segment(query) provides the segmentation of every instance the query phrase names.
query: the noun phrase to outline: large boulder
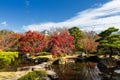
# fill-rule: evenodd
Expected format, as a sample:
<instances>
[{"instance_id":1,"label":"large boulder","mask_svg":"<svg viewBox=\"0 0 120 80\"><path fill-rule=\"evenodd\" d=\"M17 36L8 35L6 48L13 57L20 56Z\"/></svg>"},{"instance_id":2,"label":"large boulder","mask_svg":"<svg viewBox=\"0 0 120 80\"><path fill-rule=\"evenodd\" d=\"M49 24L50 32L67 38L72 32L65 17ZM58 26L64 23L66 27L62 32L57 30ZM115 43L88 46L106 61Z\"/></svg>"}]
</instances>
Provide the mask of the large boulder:
<instances>
[{"instance_id":1,"label":"large boulder","mask_svg":"<svg viewBox=\"0 0 120 80\"><path fill-rule=\"evenodd\" d=\"M97 66L101 72L105 73L110 75L114 73L114 71L117 67L116 62L117 61L111 58L104 58L106 59L101 59L100 62L99 61Z\"/></svg>"},{"instance_id":2,"label":"large boulder","mask_svg":"<svg viewBox=\"0 0 120 80\"><path fill-rule=\"evenodd\" d=\"M35 71L38 70L38 71L41 70L45 70L44 66L40 64L38 65L36 65L32 67L32 71L35 70Z\"/></svg>"},{"instance_id":3,"label":"large boulder","mask_svg":"<svg viewBox=\"0 0 120 80\"><path fill-rule=\"evenodd\" d=\"M99 63L101 59L97 56L91 56L87 58L86 57L86 61L89 61Z\"/></svg>"},{"instance_id":4,"label":"large boulder","mask_svg":"<svg viewBox=\"0 0 120 80\"><path fill-rule=\"evenodd\" d=\"M38 58L34 59L34 63L36 64L40 64L44 62L48 62L49 60L49 58L44 57L42 58Z\"/></svg>"},{"instance_id":5,"label":"large boulder","mask_svg":"<svg viewBox=\"0 0 120 80\"><path fill-rule=\"evenodd\" d=\"M97 64L98 69L102 72L104 72L107 68L107 67L104 63L100 62Z\"/></svg>"},{"instance_id":6,"label":"large boulder","mask_svg":"<svg viewBox=\"0 0 120 80\"><path fill-rule=\"evenodd\" d=\"M61 59L57 59L55 60L54 60L52 64L56 65L60 64L64 64L64 61L63 63Z\"/></svg>"},{"instance_id":7,"label":"large boulder","mask_svg":"<svg viewBox=\"0 0 120 80\"><path fill-rule=\"evenodd\" d=\"M120 60L119 58L116 62L117 66L120 67Z\"/></svg>"}]
</instances>

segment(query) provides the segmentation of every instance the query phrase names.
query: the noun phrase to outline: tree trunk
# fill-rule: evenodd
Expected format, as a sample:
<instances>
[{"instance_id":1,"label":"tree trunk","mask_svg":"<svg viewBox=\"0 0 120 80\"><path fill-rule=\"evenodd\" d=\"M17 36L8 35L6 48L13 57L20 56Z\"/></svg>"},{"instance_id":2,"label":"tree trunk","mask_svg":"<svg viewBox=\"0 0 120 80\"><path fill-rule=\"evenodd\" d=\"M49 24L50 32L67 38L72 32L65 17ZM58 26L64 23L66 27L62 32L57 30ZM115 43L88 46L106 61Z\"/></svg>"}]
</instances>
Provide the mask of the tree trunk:
<instances>
[{"instance_id":1,"label":"tree trunk","mask_svg":"<svg viewBox=\"0 0 120 80\"><path fill-rule=\"evenodd\" d=\"M111 47L108 49L110 49L110 53L109 58L111 58L113 53L113 51Z\"/></svg>"}]
</instances>

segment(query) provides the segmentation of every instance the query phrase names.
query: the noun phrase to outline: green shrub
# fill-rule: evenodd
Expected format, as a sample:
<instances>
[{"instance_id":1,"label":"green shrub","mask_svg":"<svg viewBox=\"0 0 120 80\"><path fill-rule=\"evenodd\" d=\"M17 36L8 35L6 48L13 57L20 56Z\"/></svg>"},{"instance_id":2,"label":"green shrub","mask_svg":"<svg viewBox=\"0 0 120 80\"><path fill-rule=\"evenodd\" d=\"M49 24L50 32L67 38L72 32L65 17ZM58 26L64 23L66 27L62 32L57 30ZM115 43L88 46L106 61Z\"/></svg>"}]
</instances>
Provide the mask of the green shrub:
<instances>
[{"instance_id":1,"label":"green shrub","mask_svg":"<svg viewBox=\"0 0 120 80\"><path fill-rule=\"evenodd\" d=\"M4 65L8 65L11 64L12 61L15 61L15 58L18 58L18 52L8 52L0 51L0 64Z\"/></svg>"},{"instance_id":2,"label":"green shrub","mask_svg":"<svg viewBox=\"0 0 120 80\"><path fill-rule=\"evenodd\" d=\"M46 62L50 60L49 58L45 57L39 57L39 61L40 60L44 62Z\"/></svg>"},{"instance_id":3,"label":"green shrub","mask_svg":"<svg viewBox=\"0 0 120 80\"><path fill-rule=\"evenodd\" d=\"M39 78L46 76L47 76L46 71L33 71L31 72L30 72L27 74L18 79L19 80L37 80L35 79L40 80L42 80Z\"/></svg>"},{"instance_id":4,"label":"green shrub","mask_svg":"<svg viewBox=\"0 0 120 80\"><path fill-rule=\"evenodd\" d=\"M48 55L50 54L47 52L40 52L35 55L39 56L43 56Z\"/></svg>"},{"instance_id":5,"label":"green shrub","mask_svg":"<svg viewBox=\"0 0 120 80\"><path fill-rule=\"evenodd\" d=\"M64 53L60 54L57 56L58 58L65 57L67 53Z\"/></svg>"}]
</instances>

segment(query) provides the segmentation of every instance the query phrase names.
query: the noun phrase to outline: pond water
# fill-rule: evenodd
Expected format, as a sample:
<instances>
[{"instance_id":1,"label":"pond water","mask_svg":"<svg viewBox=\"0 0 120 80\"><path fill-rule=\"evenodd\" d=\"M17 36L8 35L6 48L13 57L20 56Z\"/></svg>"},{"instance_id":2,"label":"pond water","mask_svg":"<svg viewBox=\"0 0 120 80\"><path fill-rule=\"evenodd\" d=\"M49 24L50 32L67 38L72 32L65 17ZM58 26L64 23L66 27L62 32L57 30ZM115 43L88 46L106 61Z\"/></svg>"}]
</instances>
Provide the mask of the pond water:
<instances>
[{"instance_id":1,"label":"pond water","mask_svg":"<svg viewBox=\"0 0 120 80\"><path fill-rule=\"evenodd\" d=\"M105 75L100 75L100 72L98 68L97 67L97 63L91 62L84 62L82 63L68 63L60 65L51 65L52 69L56 72L59 78L58 80L120 80L120 74L120 69L116 69L115 72L118 73L119 73L119 74L115 74L111 76L112 75L103 76ZM13 63L9 66L4 67L3 69L0 69L0 71L17 71L15 70L19 67L28 66L36 65L35 64L27 62L26 60L22 59L17 59L19 60L15 60L17 61Z\"/></svg>"},{"instance_id":2,"label":"pond water","mask_svg":"<svg viewBox=\"0 0 120 80\"><path fill-rule=\"evenodd\" d=\"M17 71L17 68L20 67L31 66L35 65L35 64L31 62L31 63L26 60L23 58L19 58L17 59L9 65L0 65L0 72L6 72L13 71Z\"/></svg>"},{"instance_id":3,"label":"pond water","mask_svg":"<svg viewBox=\"0 0 120 80\"><path fill-rule=\"evenodd\" d=\"M97 63L89 62L85 63L70 63L62 65L54 65L52 66L54 70L57 74L59 78L59 80L120 80L120 75L109 76L108 74L108 76L104 76L100 75L100 72L98 68L97 67Z\"/></svg>"}]
</instances>

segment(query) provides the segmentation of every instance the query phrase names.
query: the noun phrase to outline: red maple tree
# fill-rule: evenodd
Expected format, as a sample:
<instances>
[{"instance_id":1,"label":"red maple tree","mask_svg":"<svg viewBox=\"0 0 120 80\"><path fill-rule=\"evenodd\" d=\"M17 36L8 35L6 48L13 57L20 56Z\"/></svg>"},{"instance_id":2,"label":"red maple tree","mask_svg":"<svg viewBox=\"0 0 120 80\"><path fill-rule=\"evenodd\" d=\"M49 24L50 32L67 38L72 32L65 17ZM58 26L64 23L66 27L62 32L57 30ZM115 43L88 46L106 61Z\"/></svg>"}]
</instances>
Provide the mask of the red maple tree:
<instances>
[{"instance_id":1,"label":"red maple tree","mask_svg":"<svg viewBox=\"0 0 120 80\"><path fill-rule=\"evenodd\" d=\"M39 52L44 50L46 47L46 43L45 36L39 33L40 32L35 32L29 31L24 34L22 36L19 40L20 44L20 51L24 53L31 53L29 54L33 55Z\"/></svg>"},{"instance_id":2,"label":"red maple tree","mask_svg":"<svg viewBox=\"0 0 120 80\"><path fill-rule=\"evenodd\" d=\"M53 35L51 37L49 43L50 50L53 56L56 57L61 55L62 54L69 54L73 49L74 51L73 39L74 39L71 35L70 36L68 32L62 32L58 35L59 34Z\"/></svg>"}]
</instances>

